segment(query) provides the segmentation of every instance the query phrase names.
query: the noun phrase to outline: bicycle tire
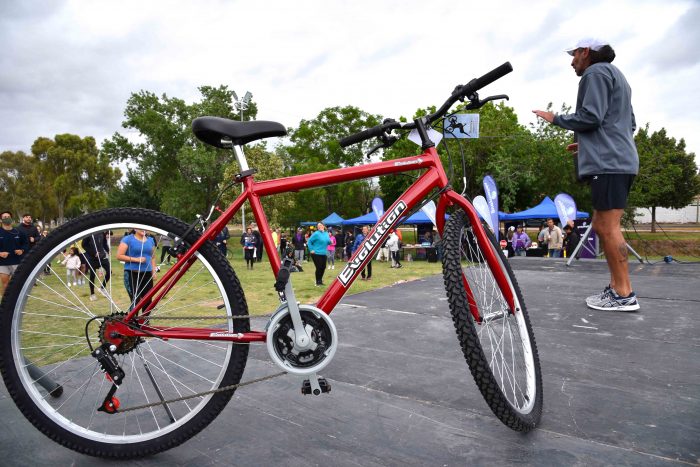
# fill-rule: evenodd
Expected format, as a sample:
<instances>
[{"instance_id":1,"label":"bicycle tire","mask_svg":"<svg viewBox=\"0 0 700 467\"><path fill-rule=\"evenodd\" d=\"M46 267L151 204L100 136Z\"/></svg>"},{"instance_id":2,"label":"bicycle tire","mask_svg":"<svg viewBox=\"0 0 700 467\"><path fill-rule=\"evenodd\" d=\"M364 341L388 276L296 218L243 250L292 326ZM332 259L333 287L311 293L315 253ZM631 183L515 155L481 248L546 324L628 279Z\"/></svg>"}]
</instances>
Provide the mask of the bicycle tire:
<instances>
[{"instance_id":1,"label":"bicycle tire","mask_svg":"<svg viewBox=\"0 0 700 467\"><path fill-rule=\"evenodd\" d=\"M83 216L58 228L29 252L12 277L0 306L0 369L9 393L20 410L32 424L51 439L73 450L93 456L124 459L151 455L181 444L205 428L223 409L232 396L232 390L167 404L136 411L111 414L97 411L111 386L89 348L86 331L93 346L99 346L101 327L93 319L87 331L81 329L93 317L127 312L119 272L109 281L104 297L90 302L78 286L68 287L54 266L55 258L65 248L88 235L109 231L117 233L132 228L140 228L158 234L184 235L187 225L179 220L154 211L132 208L104 210ZM243 373L248 353L248 345L227 343L145 338L124 347L117 358L126 375L116 394L123 408L190 395L238 383ZM153 310L151 326L193 326L197 315L247 316L247 305L239 282L229 263L211 242L206 242L196 254L198 259ZM249 330L248 320L223 318L205 326L229 332L245 332ZM117 245L115 241L109 251L110 263L115 263ZM53 380L62 390L41 387L48 380ZM186 244L192 244L200 234L192 232L185 238ZM45 377L37 379L31 376L37 368ZM41 272L48 265L52 274L44 277ZM169 320L169 318L193 316L192 320Z\"/></svg>"},{"instance_id":2,"label":"bicycle tire","mask_svg":"<svg viewBox=\"0 0 700 467\"><path fill-rule=\"evenodd\" d=\"M489 241L488 247L496 254L503 272L509 280L516 302L516 314L508 313L508 306L485 259L482 246L476 240L466 214L460 210L453 214L447 222L444 231L443 275L451 314L461 348L475 382L485 400L495 415L507 426L516 431L529 431L539 423L543 405L541 370L537 349L530 321L521 292L512 270L490 231L485 228ZM470 309L470 300L478 309L479 319L475 319ZM470 294L464 284L464 278L469 286Z\"/></svg>"}]
</instances>

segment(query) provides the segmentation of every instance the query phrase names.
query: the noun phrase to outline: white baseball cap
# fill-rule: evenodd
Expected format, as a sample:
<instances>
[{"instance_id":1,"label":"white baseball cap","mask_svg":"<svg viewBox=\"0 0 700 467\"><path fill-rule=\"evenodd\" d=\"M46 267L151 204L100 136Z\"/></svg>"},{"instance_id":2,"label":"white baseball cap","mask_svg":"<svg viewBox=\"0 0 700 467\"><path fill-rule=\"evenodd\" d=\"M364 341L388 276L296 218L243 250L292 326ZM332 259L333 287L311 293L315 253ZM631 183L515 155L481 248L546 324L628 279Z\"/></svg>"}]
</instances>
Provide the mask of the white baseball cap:
<instances>
[{"instance_id":1,"label":"white baseball cap","mask_svg":"<svg viewBox=\"0 0 700 467\"><path fill-rule=\"evenodd\" d=\"M565 50L570 55L574 56L574 51L580 48L588 48L595 51L599 51L603 47L610 44L608 43L610 42L597 38L590 37L579 40L575 46Z\"/></svg>"}]
</instances>

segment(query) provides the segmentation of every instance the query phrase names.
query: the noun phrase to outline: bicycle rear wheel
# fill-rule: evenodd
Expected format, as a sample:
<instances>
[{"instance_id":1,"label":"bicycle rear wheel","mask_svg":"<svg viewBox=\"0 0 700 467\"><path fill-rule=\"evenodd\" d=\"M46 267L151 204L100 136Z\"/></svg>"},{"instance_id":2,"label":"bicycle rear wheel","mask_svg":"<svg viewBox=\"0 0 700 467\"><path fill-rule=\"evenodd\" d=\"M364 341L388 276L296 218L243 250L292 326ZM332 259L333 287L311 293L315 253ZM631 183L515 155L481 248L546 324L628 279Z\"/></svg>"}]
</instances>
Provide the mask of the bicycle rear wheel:
<instances>
[{"instance_id":1,"label":"bicycle rear wheel","mask_svg":"<svg viewBox=\"0 0 700 467\"><path fill-rule=\"evenodd\" d=\"M460 210L452 215L446 224L443 239L444 250L443 261L443 272L450 310L462 350L475 381L487 403L498 418L507 426L518 431L528 431L538 424L542 410L542 384L539 358L528 314L518 285L511 268L490 232L486 229L490 244L480 245L473 233L474 228L465 213ZM507 303L484 256L484 248L490 248L496 255L499 266L507 278L516 302L516 312L511 314Z\"/></svg>"},{"instance_id":2,"label":"bicycle rear wheel","mask_svg":"<svg viewBox=\"0 0 700 467\"><path fill-rule=\"evenodd\" d=\"M115 257L120 238L132 229L142 229L155 235L183 236L188 226L178 220L153 211L126 208L106 210L84 216L62 226L35 247L18 267L3 298L0 320L0 368L9 393L26 418L45 434L58 443L85 454L104 457L125 458L148 455L176 446L198 433L218 415L232 396L233 391L211 394L134 411L110 413L99 411L112 385L90 351L114 336L104 324L118 319L129 310L131 302L125 286L140 287L138 283L124 281L123 269ZM116 393L122 409L185 397L238 383L244 370L249 345L207 341L143 339L122 340L115 357L125 376ZM239 282L229 264L210 241L196 253L197 260L152 311L148 322L151 327L211 327L230 332L249 331L248 319L229 319L247 315L247 306ZM63 259L62 252L87 237L97 237L112 231L109 253L106 263L87 264L88 270L80 274L85 283L76 285L68 281L63 267L57 265L57 258ZM92 297L88 288L91 268L96 281L112 276L103 290L97 282ZM186 239L187 244L193 243L199 235L193 231ZM204 322L201 317L218 317Z\"/></svg>"}]
</instances>

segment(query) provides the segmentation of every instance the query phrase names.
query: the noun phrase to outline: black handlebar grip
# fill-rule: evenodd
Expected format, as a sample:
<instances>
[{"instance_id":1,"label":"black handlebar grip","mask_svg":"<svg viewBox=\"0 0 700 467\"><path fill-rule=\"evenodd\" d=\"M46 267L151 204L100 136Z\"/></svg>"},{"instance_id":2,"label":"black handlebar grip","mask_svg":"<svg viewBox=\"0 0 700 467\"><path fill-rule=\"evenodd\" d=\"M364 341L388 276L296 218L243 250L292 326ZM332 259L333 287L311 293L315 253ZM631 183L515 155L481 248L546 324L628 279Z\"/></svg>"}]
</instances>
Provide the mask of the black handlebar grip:
<instances>
[{"instance_id":1,"label":"black handlebar grip","mask_svg":"<svg viewBox=\"0 0 700 467\"><path fill-rule=\"evenodd\" d=\"M510 62L506 62L501 65L480 77L468 83L467 87L471 88L468 94L478 90L499 79L514 70Z\"/></svg>"},{"instance_id":2,"label":"black handlebar grip","mask_svg":"<svg viewBox=\"0 0 700 467\"><path fill-rule=\"evenodd\" d=\"M352 135L342 138L339 142L340 146L344 148L351 145L364 141L373 137L381 136L384 131L382 125L367 129Z\"/></svg>"}]
</instances>

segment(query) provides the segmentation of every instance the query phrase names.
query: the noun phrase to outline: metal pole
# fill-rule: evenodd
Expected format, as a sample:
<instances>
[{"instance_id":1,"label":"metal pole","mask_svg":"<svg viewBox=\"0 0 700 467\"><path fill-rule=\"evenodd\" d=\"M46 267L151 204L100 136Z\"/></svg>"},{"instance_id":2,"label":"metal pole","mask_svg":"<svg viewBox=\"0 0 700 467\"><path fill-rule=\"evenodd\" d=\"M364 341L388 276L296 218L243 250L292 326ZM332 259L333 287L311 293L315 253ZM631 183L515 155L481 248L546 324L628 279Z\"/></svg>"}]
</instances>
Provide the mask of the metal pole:
<instances>
[{"instance_id":1,"label":"metal pole","mask_svg":"<svg viewBox=\"0 0 700 467\"><path fill-rule=\"evenodd\" d=\"M241 205L242 225L242 230L244 234L246 232L245 219L245 202ZM241 101L237 101L238 107L239 105L240 115L240 119L242 123L243 121L243 104ZM244 188L244 184L242 183L241 182L241 187L243 193Z\"/></svg>"}]
</instances>

